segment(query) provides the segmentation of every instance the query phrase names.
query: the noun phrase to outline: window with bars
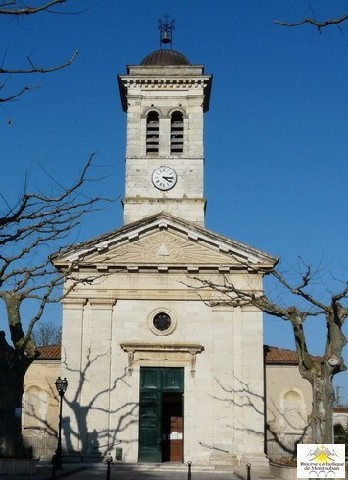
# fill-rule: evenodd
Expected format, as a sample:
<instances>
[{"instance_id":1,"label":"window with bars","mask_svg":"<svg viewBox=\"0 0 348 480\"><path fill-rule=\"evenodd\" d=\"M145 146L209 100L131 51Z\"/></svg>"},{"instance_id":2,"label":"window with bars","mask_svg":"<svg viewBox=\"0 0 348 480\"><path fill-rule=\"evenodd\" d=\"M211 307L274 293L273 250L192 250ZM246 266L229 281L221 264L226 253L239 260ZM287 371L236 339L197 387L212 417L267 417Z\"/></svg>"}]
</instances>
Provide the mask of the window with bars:
<instances>
[{"instance_id":1,"label":"window with bars","mask_svg":"<svg viewBox=\"0 0 348 480\"><path fill-rule=\"evenodd\" d=\"M183 115L180 111L175 111L171 117L171 125L170 144L171 154L183 154L183 142L184 128Z\"/></svg>"},{"instance_id":2,"label":"window with bars","mask_svg":"<svg viewBox=\"0 0 348 480\"><path fill-rule=\"evenodd\" d=\"M147 115L146 134L146 154L158 154L159 150L159 116L157 112L152 111Z\"/></svg>"}]
</instances>

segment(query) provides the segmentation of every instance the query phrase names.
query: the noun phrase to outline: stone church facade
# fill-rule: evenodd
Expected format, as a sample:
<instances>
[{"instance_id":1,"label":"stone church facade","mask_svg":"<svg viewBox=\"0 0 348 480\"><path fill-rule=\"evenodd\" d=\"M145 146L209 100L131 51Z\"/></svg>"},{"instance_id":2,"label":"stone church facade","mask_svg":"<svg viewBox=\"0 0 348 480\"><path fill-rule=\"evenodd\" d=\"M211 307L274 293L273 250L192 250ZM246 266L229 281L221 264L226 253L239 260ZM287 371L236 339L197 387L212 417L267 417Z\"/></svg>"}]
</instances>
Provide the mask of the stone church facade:
<instances>
[{"instance_id":1,"label":"stone church facade","mask_svg":"<svg viewBox=\"0 0 348 480\"><path fill-rule=\"evenodd\" d=\"M310 384L299 375L297 352L264 345L265 404L266 402L264 431L265 439L265 454L270 461L277 462L281 458L290 457L296 454L296 443L310 441L307 422L311 409L312 397ZM25 377L23 404L23 436L26 447L32 451L34 457L46 461L51 461L57 447L59 408L60 403L55 384L57 377L61 375L61 345L51 345L39 348L39 356L30 366ZM117 455L123 445L116 442L107 449L108 445L98 445L99 453L93 450L64 452L64 462L75 461L83 462L102 459L108 452L119 462L123 462L123 456ZM342 419L344 414L336 412L343 410L335 408L334 413L334 423L346 424ZM236 461L240 460L232 456L228 457L225 452L221 452L220 462L230 460ZM66 423L69 417L63 415ZM219 462L215 454L215 463ZM97 440L92 438L91 444ZM63 414L66 407L64 404Z\"/></svg>"},{"instance_id":2,"label":"stone church facade","mask_svg":"<svg viewBox=\"0 0 348 480\"><path fill-rule=\"evenodd\" d=\"M63 431L64 449L70 454L101 457L121 445L124 462L192 462L196 464L231 465L243 461L266 466L264 439L265 411L264 396L263 327L262 313L253 307L233 308L223 303L217 292L201 286L201 280L209 279L215 282L231 281L240 288L262 288L262 275L276 264L277 259L261 251L208 230L204 227L205 201L203 190L204 164L203 137L203 116L209 109L212 76L205 74L203 65L193 65L178 51L162 49L149 54L139 65L127 66L127 73L118 77L122 105L127 117L127 138L124 210L124 225L119 229L73 247L53 260L61 272L74 264L74 277L90 281L78 283L64 301L61 375L69 380L64 406Z\"/></svg>"}]
</instances>

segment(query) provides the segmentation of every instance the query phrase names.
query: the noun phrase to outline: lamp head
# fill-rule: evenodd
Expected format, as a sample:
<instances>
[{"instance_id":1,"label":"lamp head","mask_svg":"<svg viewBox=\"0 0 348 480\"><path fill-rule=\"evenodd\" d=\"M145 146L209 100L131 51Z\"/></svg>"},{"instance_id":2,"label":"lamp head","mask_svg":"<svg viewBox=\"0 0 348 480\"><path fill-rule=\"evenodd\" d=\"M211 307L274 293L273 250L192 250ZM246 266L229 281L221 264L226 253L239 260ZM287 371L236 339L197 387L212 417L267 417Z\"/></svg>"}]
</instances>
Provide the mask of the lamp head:
<instances>
[{"instance_id":1,"label":"lamp head","mask_svg":"<svg viewBox=\"0 0 348 480\"><path fill-rule=\"evenodd\" d=\"M68 382L66 378L62 379L60 378L62 377L58 377L55 383L57 390L60 396L63 397L66 391L68 386Z\"/></svg>"}]
</instances>

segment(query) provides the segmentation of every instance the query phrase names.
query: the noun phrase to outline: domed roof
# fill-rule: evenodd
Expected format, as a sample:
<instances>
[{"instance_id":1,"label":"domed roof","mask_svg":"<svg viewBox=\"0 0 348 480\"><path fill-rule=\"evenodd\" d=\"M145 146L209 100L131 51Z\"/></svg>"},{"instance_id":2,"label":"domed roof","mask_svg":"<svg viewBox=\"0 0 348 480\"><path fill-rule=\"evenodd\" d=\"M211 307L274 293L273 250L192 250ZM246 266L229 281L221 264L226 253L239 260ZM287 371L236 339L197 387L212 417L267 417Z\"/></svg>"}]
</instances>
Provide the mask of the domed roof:
<instances>
[{"instance_id":1,"label":"domed roof","mask_svg":"<svg viewBox=\"0 0 348 480\"><path fill-rule=\"evenodd\" d=\"M157 50L151 53L144 58L141 62L142 66L165 66L186 65L190 65L189 60L181 53L177 51L168 49L169 50L163 49Z\"/></svg>"}]
</instances>

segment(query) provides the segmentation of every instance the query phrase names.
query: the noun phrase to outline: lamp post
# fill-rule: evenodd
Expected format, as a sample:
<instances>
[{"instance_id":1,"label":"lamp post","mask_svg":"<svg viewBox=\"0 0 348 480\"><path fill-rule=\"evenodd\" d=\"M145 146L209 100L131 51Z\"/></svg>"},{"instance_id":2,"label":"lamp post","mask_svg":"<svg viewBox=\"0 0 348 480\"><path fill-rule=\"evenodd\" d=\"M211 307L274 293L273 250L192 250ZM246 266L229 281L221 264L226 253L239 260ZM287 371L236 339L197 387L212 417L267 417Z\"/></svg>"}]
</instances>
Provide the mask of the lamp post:
<instances>
[{"instance_id":1,"label":"lamp post","mask_svg":"<svg viewBox=\"0 0 348 480\"><path fill-rule=\"evenodd\" d=\"M60 403L59 420L58 439L58 443L56 451L55 460L55 468L57 469L61 469L62 467L62 446L61 441L62 419L62 412L63 398L68 386L68 382L66 378L62 379L58 377L55 383L58 393L60 397Z\"/></svg>"}]
</instances>

